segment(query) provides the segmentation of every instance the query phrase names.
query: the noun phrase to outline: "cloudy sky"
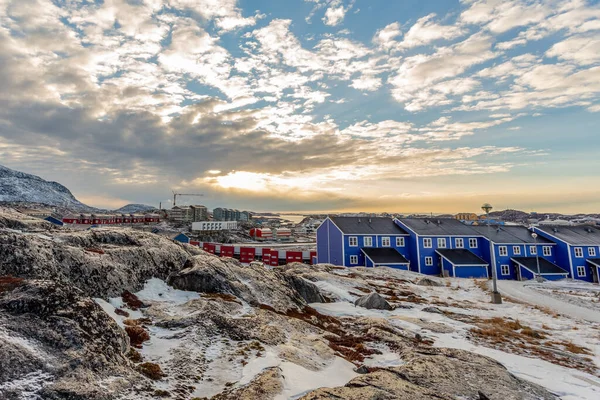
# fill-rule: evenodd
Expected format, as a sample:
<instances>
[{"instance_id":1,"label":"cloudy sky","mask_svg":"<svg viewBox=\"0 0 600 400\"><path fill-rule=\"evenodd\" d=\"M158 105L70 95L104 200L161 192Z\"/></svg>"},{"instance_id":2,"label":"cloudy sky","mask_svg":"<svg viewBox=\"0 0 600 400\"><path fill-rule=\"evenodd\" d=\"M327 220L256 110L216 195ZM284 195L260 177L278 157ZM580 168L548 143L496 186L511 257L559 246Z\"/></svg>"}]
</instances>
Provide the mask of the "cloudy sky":
<instances>
[{"instance_id":1,"label":"cloudy sky","mask_svg":"<svg viewBox=\"0 0 600 400\"><path fill-rule=\"evenodd\" d=\"M171 190L205 193L204 199L185 198L181 201L256 210L320 211L347 210L417 212L478 211L481 202L491 202L497 209L516 208L529 211L600 212L600 2L573 0L0 0L0 164L66 184L82 202L101 207L116 207L133 202L170 206Z\"/></svg>"}]
</instances>

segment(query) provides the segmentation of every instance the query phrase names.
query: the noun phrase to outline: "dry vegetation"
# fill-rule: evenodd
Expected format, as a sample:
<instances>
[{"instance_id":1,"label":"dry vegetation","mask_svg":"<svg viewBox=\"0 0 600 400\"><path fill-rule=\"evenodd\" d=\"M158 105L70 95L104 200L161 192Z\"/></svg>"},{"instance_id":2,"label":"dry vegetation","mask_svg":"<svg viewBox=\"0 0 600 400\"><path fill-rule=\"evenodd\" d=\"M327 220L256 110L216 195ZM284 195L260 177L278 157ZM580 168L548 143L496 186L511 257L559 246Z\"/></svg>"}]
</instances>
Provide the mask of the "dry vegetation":
<instances>
[{"instance_id":1,"label":"dry vegetation","mask_svg":"<svg viewBox=\"0 0 600 400\"><path fill-rule=\"evenodd\" d=\"M487 319L481 319L477 317L471 317L471 322L478 327L470 329L473 339L483 342L490 347L511 353L536 357L558 365L578 369L600 377L593 359L586 357L593 354L589 349L569 342L551 340L546 332L534 329L517 320L507 319L498 317Z\"/></svg>"},{"instance_id":2,"label":"dry vegetation","mask_svg":"<svg viewBox=\"0 0 600 400\"><path fill-rule=\"evenodd\" d=\"M11 276L0 276L0 293L5 292L9 292L13 290L19 286L23 284L24 279Z\"/></svg>"}]
</instances>

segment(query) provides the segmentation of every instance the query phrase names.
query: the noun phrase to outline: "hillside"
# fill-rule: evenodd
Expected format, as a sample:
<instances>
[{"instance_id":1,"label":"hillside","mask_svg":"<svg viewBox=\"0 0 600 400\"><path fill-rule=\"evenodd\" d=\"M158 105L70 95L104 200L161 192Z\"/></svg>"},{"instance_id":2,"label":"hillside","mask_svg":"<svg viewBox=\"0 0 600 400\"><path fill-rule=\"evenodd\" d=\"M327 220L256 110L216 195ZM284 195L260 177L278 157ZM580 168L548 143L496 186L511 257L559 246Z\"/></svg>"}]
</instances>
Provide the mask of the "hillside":
<instances>
[{"instance_id":1,"label":"hillside","mask_svg":"<svg viewBox=\"0 0 600 400\"><path fill-rule=\"evenodd\" d=\"M125 214L136 213L141 213L149 211L156 209L157 208L152 206L141 204L128 204L118 209L114 210L114 212L119 213Z\"/></svg>"},{"instance_id":2,"label":"hillside","mask_svg":"<svg viewBox=\"0 0 600 400\"><path fill-rule=\"evenodd\" d=\"M64 186L56 182L51 181L47 181L37 176L13 170L0 165L0 203L31 203L40 204L75 210L93 210L93 208L86 205L77 200L69 190Z\"/></svg>"}]
</instances>

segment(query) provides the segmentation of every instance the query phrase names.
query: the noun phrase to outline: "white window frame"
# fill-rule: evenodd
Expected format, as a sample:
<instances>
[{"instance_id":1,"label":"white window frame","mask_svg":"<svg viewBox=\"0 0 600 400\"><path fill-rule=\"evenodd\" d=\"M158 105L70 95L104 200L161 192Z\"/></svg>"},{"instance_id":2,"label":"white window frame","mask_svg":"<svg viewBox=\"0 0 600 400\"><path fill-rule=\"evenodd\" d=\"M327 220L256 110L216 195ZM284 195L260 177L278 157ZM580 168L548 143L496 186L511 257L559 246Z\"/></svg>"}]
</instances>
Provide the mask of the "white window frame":
<instances>
[{"instance_id":1,"label":"white window frame","mask_svg":"<svg viewBox=\"0 0 600 400\"><path fill-rule=\"evenodd\" d=\"M513 246L513 254L516 255L521 255L521 247L519 246Z\"/></svg>"},{"instance_id":2,"label":"white window frame","mask_svg":"<svg viewBox=\"0 0 600 400\"><path fill-rule=\"evenodd\" d=\"M381 243L382 247L391 247L391 242L390 237L382 237L381 239Z\"/></svg>"},{"instance_id":3,"label":"white window frame","mask_svg":"<svg viewBox=\"0 0 600 400\"><path fill-rule=\"evenodd\" d=\"M530 254L533 255L537 255L537 247L535 246L530 246Z\"/></svg>"},{"instance_id":4,"label":"white window frame","mask_svg":"<svg viewBox=\"0 0 600 400\"><path fill-rule=\"evenodd\" d=\"M510 266L505 264L503 265L501 265L501 275L505 276L510 275Z\"/></svg>"},{"instance_id":5,"label":"white window frame","mask_svg":"<svg viewBox=\"0 0 600 400\"><path fill-rule=\"evenodd\" d=\"M498 251L499 252L499 256L508 256L508 250L507 246L499 246Z\"/></svg>"},{"instance_id":6,"label":"white window frame","mask_svg":"<svg viewBox=\"0 0 600 400\"><path fill-rule=\"evenodd\" d=\"M595 257L597 253L596 252L596 248L594 247L589 247L588 250L588 255L591 257Z\"/></svg>"},{"instance_id":7,"label":"white window frame","mask_svg":"<svg viewBox=\"0 0 600 400\"><path fill-rule=\"evenodd\" d=\"M350 236L349 239L349 247L358 247L358 237L354 236Z\"/></svg>"},{"instance_id":8,"label":"white window frame","mask_svg":"<svg viewBox=\"0 0 600 400\"><path fill-rule=\"evenodd\" d=\"M469 238L469 247L472 248L478 248L478 240L475 238Z\"/></svg>"},{"instance_id":9,"label":"white window frame","mask_svg":"<svg viewBox=\"0 0 600 400\"><path fill-rule=\"evenodd\" d=\"M462 238L455 238L455 248L464 248L464 239Z\"/></svg>"},{"instance_id":10,"label":"white window frame","mask_svg":"<svg viewBox=\"0 0 600 400\"><path fill-rule=\"evenodd\" d=\"M423 248L432 248L432 239L430 238L423 238Z\"/></svg>"},{"instance_id":11,"label":"white window frame","mask_svg":"<svg viewBox=\"0 0 600 400\"><path fill-rule=\"evenodd\" d=\"M588 274L586 274L586 270L585 266L577 266L577 273L579 277L584 277ZM584 273L581 273L582 272Z\"/></svg>"},{"instance_id":12,"label":"white window frame","mask_svg":"<svg viewBox=\"0 0 600 400\"><path fill-rule=\"evenodd\" d=\"M426 256L425 259L425 266L433 266L433 257L429 256Z\"/></svg>"},{"instance_id":13,"label":"white window frame","mask_svg":"<svg viewBox=\"0 0 600 400\"><path fill-rule=\"evenodd\" d=\"M542 251L543 249L543 256L551 256L552 254L552 247L550 246L543 246Z\"/></svg>"},{"instance_id":14,"label":"white window frame","mask_svg":"<svg viewBox=\"0 0 600 400\"><path fill-rule=\"evenodd\" d=\"M350 255L350 264L353 265L357 265L358 263L358 255Z\"/></svg>"},{"instance_id":15,"label":"white window frame","mask_svg":"<svg viewBox=\"0 0 600 400\"><path fill-rule=\"evenodd\" d=\"M405 238L403 237L396 237L396 247L405 247Z\"/></svg>"},{"instance_id":16,"label":"white window frame","mask_svg":"<svg viewBox=\"0 0 600 400\"><path fill-rule=\"evenodd\" d=\"M583 258L583 248L581 247L575 247L574 249L574 253L576 258Z\"/></svg>"},{"instance_id":17,"label":"white window frame","mask_svg":"<svg viewBox=\"0 0 600 400\"><path fill-rule=\"evenodd\" d=\"M363 246L366 247L373 247L373 237L369 236L365 236L363 239Z\"/></svg>"},{"instance_id":18,"label":"white window frame","mask_svg":"<svg viewBox=\"0 0 600 400\"><path fill-rule=\"evenodd\" d=\"M437 247L440 248L445 248L447 247L447 243L446 238L437 238Z\"/></svg>"}]
</instances>

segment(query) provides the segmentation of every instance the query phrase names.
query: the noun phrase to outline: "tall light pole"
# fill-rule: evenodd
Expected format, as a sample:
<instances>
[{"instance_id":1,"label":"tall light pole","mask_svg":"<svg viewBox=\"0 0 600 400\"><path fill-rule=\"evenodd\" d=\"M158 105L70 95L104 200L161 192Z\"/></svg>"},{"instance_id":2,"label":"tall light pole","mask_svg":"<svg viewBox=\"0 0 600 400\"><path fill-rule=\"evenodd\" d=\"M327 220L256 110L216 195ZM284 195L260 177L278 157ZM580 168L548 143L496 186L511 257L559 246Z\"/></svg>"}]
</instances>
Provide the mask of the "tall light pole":
<instances>
[{"instance_id":1,"label":"tall light pole","mask_svg":"<svg viewBox=\"0 0 600 400\"><path fill-rule=\"evenodd\" d=\"M536 232L532 232L531 236L533 237L535 245L536 253L537 274L536 281L541 283L542 281L543 283L543 279L541 276L539 260L539 257L537 245L537 239L538 235Z\"/></svg>"},{"instance_id":2,"label":"tall light pole","mask_svg":"<svg viewBox=\"0 0 600 400\"><path fill-rule=\"evenodd\" d=\"M492 264L492 269L493 289L491 297L491 302L494 304L502 304L502 298L500 294L497 289L497 275L495 257L494 252L494 248L491 236L491 232L490 223L489 213L493 207L488 203L484 203L481 208L486 214L488 237L490 244L490 264Z\"/></svg>"}]
</instances>

